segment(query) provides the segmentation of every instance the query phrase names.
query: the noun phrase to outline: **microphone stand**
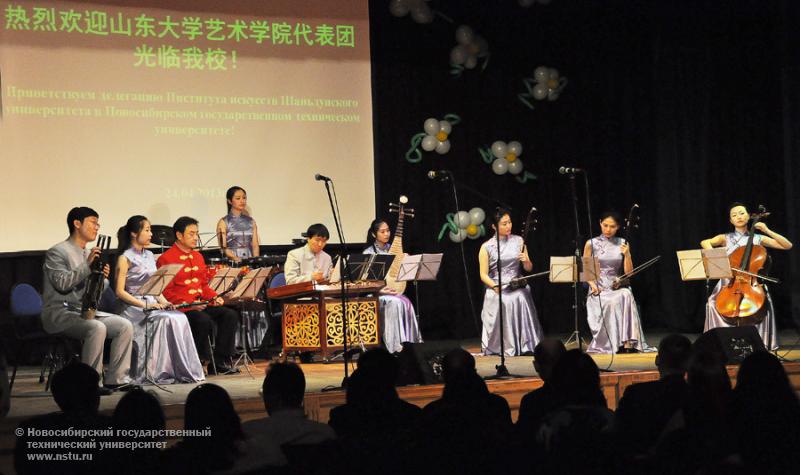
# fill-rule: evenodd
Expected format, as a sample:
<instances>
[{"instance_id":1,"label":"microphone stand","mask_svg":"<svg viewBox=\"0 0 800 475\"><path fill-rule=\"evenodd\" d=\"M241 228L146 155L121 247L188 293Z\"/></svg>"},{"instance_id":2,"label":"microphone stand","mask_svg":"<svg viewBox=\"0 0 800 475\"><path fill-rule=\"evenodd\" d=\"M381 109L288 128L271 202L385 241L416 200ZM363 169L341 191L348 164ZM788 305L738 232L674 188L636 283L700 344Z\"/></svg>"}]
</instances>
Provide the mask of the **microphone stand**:
<instances>
[{"instance_id":1,"label":"microphone stand","mask_svg":"<svg viewBox=\"0 0 800 475\"><path fill-rule=\"evenodd\" d=\"M569 175L575 227L575 247L574 254L576 258L577 277L573 284L573 300L574 322L574 330L565 343L565 346L569 345L573 340L576 342L578 349L582 351L582 342L579 329L578 304L578 282L582 269L582 253L580 247L580 243L582 239L580 232L580 227L578 213L578 200L575 182L575 173L570 173Z\"/></svg>"},{"instance_id":2,"label":"microphone stand","mask_svg":"<svg viewBox=\"0 0 800 475\"><path fill-rule=\"evenodd\" d=\"M350 355L348 349L348 330L347 301L345 280L351 279L349 266L347 265L346 252L347 245L343 233L337 206L334 199L335 190L331 192L331 180L322 180L324 182L340 244L339 253L340 271L340 284L342 313L343 335L343 349L344 377L342 381L341 387L345 388L349 377L349 371L348 364L350 359Z\"/></svg>"}]
</instances>

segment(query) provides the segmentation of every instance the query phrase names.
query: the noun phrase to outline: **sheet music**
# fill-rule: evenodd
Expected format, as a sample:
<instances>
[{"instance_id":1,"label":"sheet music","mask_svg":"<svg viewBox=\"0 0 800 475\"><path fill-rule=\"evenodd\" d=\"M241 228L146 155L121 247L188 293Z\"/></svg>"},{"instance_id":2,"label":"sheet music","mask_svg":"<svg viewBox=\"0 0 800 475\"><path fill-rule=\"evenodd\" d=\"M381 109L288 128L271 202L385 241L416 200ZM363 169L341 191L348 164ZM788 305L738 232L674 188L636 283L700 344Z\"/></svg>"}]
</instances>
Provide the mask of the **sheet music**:
<instances>
[{"instance_id":1,"label":"sheet music","mask_svg":"<svg viewBox=\"0 0 800 475\"><path fill-rule=\"evenodd\" d=\"M163 291L180 271L183 267L183 264L167 264L157 269L139 289L140 295L159 296Z\"/></svg>"}]
</instances>

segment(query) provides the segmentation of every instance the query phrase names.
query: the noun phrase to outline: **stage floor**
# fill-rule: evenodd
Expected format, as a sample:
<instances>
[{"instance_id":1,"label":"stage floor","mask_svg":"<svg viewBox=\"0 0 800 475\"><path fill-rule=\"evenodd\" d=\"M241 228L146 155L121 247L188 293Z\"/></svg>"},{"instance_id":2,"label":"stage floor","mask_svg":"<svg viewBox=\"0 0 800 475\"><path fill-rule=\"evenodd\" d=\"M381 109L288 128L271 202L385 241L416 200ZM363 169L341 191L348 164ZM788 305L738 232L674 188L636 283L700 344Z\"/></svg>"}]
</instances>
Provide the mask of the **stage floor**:
<instances>
[{"instance_id":1,"label":"stage floor","mask_svg":"<svg viewBox=\"0 0 800 475\"><path fill-rule=\"evenodd\" d=\"M10 418L22 418L59 410L50 394L44 391L44 384L38 384L39 367L21 367L18 372L12 396ZM256 364L250 367L251 376L243 368L241 374L209 377L206 382L222 385L234 400L241 399L258 398L267 362L263 360L256 360ZM655 352L631 354L604 355L592 355L599 368L619 372L648 371L655 370ZM316 363L301 365L306 378L308 393L317 393L328 387L340 386L344 373L342 361L338 360L328 364ZM177 384L164 386L169 392L150 386L145 387L153 390L165 406L183 404L189 392L200 383L190 384ZM501 361L499 356L479 356L480 344L478 340L462 341L461 346L476 355L478 372L483 376L495 375L495 367ZM781 332L778 339L782 344L779 354L788 360L800 361L800 344L797 333L793 330ZM506 365L510 373L525 378L533 378L537 376L530 356L506 358ZM101 410L113 410L122 394L116 394L101 398ZM648 337L648 344L655 347L667 333L650 333ZM686 334L692 340L697 339L698 334ZM561 335L565 340L569 335Z\"/></svg>"}]
</instances>

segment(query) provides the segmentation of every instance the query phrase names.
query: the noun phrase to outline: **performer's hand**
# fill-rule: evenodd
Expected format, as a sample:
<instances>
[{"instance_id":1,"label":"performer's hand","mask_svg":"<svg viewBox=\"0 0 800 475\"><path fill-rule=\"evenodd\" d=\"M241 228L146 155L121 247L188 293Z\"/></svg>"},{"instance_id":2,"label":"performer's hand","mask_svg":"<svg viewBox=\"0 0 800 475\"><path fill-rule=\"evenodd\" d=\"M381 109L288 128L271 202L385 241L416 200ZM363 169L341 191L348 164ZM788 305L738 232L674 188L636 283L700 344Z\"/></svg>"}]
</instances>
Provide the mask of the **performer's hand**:
<instances>
[{"instance_id":1,"label":"performer's hand","mask_svg":"<svg viewBox=\"0 0 800 475\"><path fill-rule=\"evenodd\" d=\"M600 290L596 283L594 282L589 282L590 289L591 295L595 295L595 296L600 294Z\"/></svg>"},{"instance_id":2,"label":"performer's hand","mask_svg":"<svg viewBox=\"0 0 800 475\"><path fill-rule=\"evenodd\" d=\"M397 290L389 287L385 287L381 289L380 293L383 294L395 295L398 293Z\"/></svg>"},{"instance_id":3,"label":"performer's hand","mask_svg":"<svg viewBox=\"0 0 800 475\"><path fill-rule=\"evenodd\" d=\"M315 271L317 272L313 272L311 276L312 280L316 282L320 282L324 279L324 275L322 271Z\"/></svg>"},{"instance_id":4,"label":"performer's hand","mask_svg":"<svg viewBox=\"0 0 800 475\"><path fill-rule=\"evenodd\" d=\"M620 250L623 255L628 256L630 253L630 247L628 243L626 243L628 242L624 243L620 246Z\"/></svg>"},{"instance_id":5,"label":"performer's hand","mask_svg":"<svg viewBox=\"0 0 800 475\"><path fill-rule=\"evenodd\" d=\"M526 252L521 252L518 256L519 261L522 263L528 262L529 260L529 258Z\"/></svg>"},{"instance_id":6,"label":"performer's hand","mask_svg":"<svg viewBox=\"0 0 800 475\"><path fill-rule=\"evenodd\" d=\"M219 306L225 305L224 304L224 300L222 297L216 296L213 301L214 305Z\"/></svg>"},{"instance_id":7,"label":"performer's hand","mask_svg":"<svg viewBox=\"0 0 800 475\"><path fill-rule=\"evenodd\" d=\"M94 261L95 259L99 257L101 253L101 249L98 247L93 247L90 251L89 255L87 257L87 262L88 262L90 266Z\"/></svg>"},{"instance_id":8,"label":"performer's hand","mask_svg":"<svg viewBox=\"0 0 800 475\"><path fill-rule=\"evenodd\" d=\"M754 229L761 232L765 234L769 233L770 231L766 223L762 222L759 222L755 224Z\"/></svg>"},{"instance_id":9,"label":"performer's hand","mask_svg":"<svg viewBox=\"0 0 800 475\"><path fill-rule=\"evenodd\" d=\"M102 271L104 278L108 278L110 274L110 268L109 264L105 264Z\"/></svg>"}]
</instances>

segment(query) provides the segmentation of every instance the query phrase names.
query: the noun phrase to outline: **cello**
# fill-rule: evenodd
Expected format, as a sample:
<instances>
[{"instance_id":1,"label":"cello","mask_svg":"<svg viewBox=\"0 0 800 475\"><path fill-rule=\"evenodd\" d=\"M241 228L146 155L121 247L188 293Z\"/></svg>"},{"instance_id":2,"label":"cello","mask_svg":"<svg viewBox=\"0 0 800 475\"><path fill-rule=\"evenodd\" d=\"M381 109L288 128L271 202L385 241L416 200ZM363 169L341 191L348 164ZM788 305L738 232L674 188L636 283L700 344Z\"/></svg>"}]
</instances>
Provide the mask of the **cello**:
<instances>
[{"instance_id":1,"label":"cello","mask_svg":"<svg viewBox=\"0 0 800 475\"><path fill-rule=\"evenodd\" d=\"M766 290L759 274L768 261L769 257L764 246L754 244L755 228L759 221L769 215L763 206L759 206L759 213L754 213L750 215L752 222L749 229L747 245L736 249L728 256L733 276L727 284L722 287L716 298L715 306L717 311L729 324L738 326L742 323L759 323L766 314Z\"/></svg>"}]
</instances>

